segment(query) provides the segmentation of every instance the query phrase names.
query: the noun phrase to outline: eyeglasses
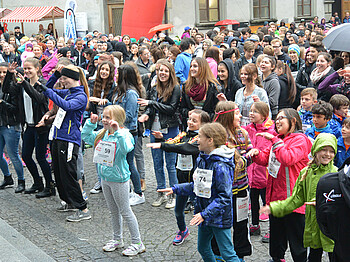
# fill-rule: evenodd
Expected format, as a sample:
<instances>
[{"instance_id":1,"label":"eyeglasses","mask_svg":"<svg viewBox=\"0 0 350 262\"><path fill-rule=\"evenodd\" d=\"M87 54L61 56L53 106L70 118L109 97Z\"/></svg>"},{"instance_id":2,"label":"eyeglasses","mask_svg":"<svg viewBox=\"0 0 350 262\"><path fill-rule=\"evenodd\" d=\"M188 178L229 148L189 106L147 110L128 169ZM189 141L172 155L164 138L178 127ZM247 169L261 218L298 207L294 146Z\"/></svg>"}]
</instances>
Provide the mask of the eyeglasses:
<instances>
[{"instance_id":1,"label":"eyeglasses","mask_svg":"<svg viewBox=\"0 0 350 262\"><path fill-rule=\"evenodd\" d=\"M271 46L275 49L282 47L280 46Z\"/></svg>"},{"instance_id":2,"label":"eyeglasses","mask_svg":"<svg viewBox=\"0 0 350 262\"><path fill-rule=\"evenodd\" d=\"M286 116L280 116L276 118L275 122L280 121L281 121L286 118L287 119L289 118Z\"/></svg>"}]
</instances>

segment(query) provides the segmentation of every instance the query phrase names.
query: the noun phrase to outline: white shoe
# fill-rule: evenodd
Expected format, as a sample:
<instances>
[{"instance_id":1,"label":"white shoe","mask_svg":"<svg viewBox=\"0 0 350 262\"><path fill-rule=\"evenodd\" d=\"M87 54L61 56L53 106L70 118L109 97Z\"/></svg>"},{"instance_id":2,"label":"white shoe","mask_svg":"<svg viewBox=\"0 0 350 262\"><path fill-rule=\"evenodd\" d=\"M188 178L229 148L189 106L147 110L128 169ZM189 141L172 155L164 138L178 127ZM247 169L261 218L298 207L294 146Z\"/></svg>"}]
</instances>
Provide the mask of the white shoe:
<instances>
[{"instance_id":1,"label":"white shoe","mask_svg":"<svg viewBox=\"0 0 350 262\"><path fill-rule=\"evenodd\" d=\"M173 194L172 194L168 196L168 198L167 202L165 206L165 208L170 209L175 207L176 201Z\"/></svg>"},{"instance_id":2,"label":"white shoe","mask_svg":"<svg viewBox=\"0 0 350 262\"><path fill-rule=\"evenodd\" d=\"M110 240L103 248L103 250L107 252L111 252L117 249L117 248L121 248L125 246L124 245L123 240Z\"/></svg>"},{"instance_id":3,"label":"white shoe","mask_svg":"<svg viewBox=\"0 0 350 262\"><path fill-rule=\"evenodd\" d=\"M143 193L141 197L139 194L135 193L134 193L132 197L129 199L129 203L131 207L132 206L140 204L145 203L145 197Z\"/></svg>"},{"instance_id":4,"label":"white shoe","mask_svg":"<svg viewBox=\"0 0 350 262\"><path fill-rule=\"evenodd\" d=\"M139 254L145 252L145 247L143 243L142 244L142 240L139 244L132 244L126 249L121 253L125 256L134 256Z\"/></svg>"},{"instance_id":5,"label":"white shoe","mask_svg":"<svg viewBox=\"0 0 350 262\"><path fill-rule=\"evenodd\" d=\"M102 192L102 188L101 185L99 181L98 180L94 186L90 191L91 194L97 194Z\"/></svg>"},{"instance_id":6,"label":"white shoe","mask_svg":"<svg viewBox=\"0 0 350 262\"><path fill-rule=\"evenodd\" d=\"M156 200L152 203L152 206L157 207L161 206L162 204L163 203L167 201L167 195L166 197L165 193L161 192L158 192L158 196Z\"/></svg>"}]
</instances>

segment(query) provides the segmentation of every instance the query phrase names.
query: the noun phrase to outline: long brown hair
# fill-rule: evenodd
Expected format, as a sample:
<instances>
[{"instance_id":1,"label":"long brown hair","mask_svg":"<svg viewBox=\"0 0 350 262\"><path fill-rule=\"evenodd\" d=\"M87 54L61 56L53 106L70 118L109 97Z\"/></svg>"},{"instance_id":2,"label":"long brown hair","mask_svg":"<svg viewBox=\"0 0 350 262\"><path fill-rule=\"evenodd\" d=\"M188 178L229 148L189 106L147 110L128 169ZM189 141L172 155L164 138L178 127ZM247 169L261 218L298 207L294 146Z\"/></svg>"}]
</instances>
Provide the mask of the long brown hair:
<instances>
[{"instance_id":1,"label":"long brown hair","mask_svg":"<svg viewBox=\"0 0 350 262\"><path fill-rule=\"evenodd\" d=\"M286 100L290 103L293 103L295 99L297 91L295 81L293 77L290 69L288 65L279 60L278 59L276 66L276 68L282 69L282 74L285 74L287 78L288 88L288 100Z\"/></svg>"},{"instance_id":2,"label":"long brown hair","mask_svg":"<svg viewBox=\"0 0 350 262\"><path fill-rule=\"evenodd\" d=\"M157 80L156 90L158 95L158 99L162 97L164 102L168 100L171 96L176 85L178 84L177 79L173 65L169 63L166 59L161 59L157 61L157 64L159 64L159 69L162 65L168 68L169 72L169 78L167 82L165 83L160 82L162 81Z\"/></svg>"},{"instance_id":3,"label":"long brown hair","mask_svg":"<svg viewBox=\"0 0 350 262\"><path fill-rule=\"evenodd\" d=\"M188 94L192 87L193 87L198 84L204 84L206 90L206 92L210 83L214 83L216 86L220 85L218 81L213 74L206 59L200 57L196 57L191 61L191 65L194 61L198 63L199 79L199 83L197 83L196 78L192 77L190 73L187 80L185 83L185 90L187 94Z\"/></svg>"},{"instance_id":4,"label":"long brown hair","mask_svg":"<svg viewBox=\"0 0 350 262\"><path fill-rule=\"evenodd\" d=\"M248 63L242 67L241 72L244 69L247 73L248 75L247 80L248 82L252 82L253 80L253 75L257 76L256 77L254 84L260 87L262 87L261 79L260 79L257 66L256 65L252 63Z\"/></svg>"},{"instance_id":5,"label":"long brown hair","mask_svg":"<svg viewBox=\"0 0 350 262\"><path fill-rule=\"evenodd\" d=\"M205 54L205 58L209 58L207 57L213 58L218 64L220 61L219 54L220 54L219 50L220 49L215 46L210 46L212 47L209 47Z\"/></svg>"},{"instance_id":6,"label":"long brown hair","mask_svg":"<svg viewBox=\"0 0 350 262\"><path fill-rule=\"evenodd\" d=\"M102 90L104 90L104 98L108 95L113 85L115 73L115 68L114 64L109 61L104 61L98 66L98 70L96 75L96 79L94 85L93 96L96 97L100 98ZM103 80L100 75L100 72L103 65L107 65L106 64L109 66L110 72L106 82L105 83L104 87L103 85Z\"/></svg>"}]
</instances>

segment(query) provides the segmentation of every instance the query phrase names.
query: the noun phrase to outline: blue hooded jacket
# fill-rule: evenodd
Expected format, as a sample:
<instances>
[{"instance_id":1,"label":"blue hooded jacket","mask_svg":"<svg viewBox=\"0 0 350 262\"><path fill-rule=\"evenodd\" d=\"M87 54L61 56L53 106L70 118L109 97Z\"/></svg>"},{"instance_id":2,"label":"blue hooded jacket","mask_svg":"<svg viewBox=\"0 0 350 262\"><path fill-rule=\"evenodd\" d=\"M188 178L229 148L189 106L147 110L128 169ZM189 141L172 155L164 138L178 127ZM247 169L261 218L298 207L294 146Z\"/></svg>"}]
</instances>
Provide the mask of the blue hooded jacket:
<instances>
[{"instance_id":1,"label":"blue hooded jacket","mask_svg":"<svg viewBox=\"0 0 350 262\"><path fill-rule=\"evenodd\" d=\"M211 198L196 197L195 210L195 214L200 212L201 215L205 221L199 225L201 226L209 226L221 228L231 228L233 224L232 192L232 187L233 183L235 166L234 161L234 155L235 149L230 149L224 145L212 151L209 155L208 155L201 152L197 160L197 167L202 169L213 170L212 184L211 187ZM175 194L180 195L189 195L193 194L194 182L189 183L177 184L172 188Z\"/></svg>"},{"instance_id":2,"label":"blue hooded jacket","mask_svg":"<svg viewBox=\"0 0 350 262\"><path fill-rule=\"evenodd\" d=\"M346 159L350 157L350 149L348 150L346 150L345 144L342 136L338 138L337 141L338 150L335 159L335 165L339 168L343 165Z\"/></svg>"},{"instance_id":3,"label":"blue hooded jacket","mask_svg":"<svg viewBox=\"0 0 350 262\"><path fill-rule=\"evenodd\" d=\"M341 135L341 131L343 123L346 118L344 116L343 119L341 119L336 115L333 112L333 116L332 119L327 123L329 124L331 129L337 138L338 139Z\"/></svg>"}]
</instances>

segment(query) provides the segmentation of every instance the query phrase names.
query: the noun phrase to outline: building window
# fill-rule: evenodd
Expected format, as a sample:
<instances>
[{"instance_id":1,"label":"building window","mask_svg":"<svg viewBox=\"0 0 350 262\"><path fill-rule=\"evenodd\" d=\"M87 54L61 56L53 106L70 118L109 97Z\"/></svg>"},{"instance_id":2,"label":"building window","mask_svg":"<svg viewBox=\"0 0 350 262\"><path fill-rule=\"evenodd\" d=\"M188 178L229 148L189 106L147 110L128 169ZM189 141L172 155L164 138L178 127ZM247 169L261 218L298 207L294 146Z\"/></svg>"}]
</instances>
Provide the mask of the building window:
<instances>
[{"instance_id":1,"label":"building window","mask_svg":"<svg viewBox=\"0 0 350 262\"><path fill-rule=\"evenodd\" d=\"M265 19L270 18L270 1L268 0L253 0L253 13L254 19Z\"/></svg>"},{"instance_id":2,"label":"building window","mask_svg":"<svg viewBox=\"0 0 350 262\"><path fill-rule=\"evenodd\" d=\"M220 18L219 11L219 0L199 0L199 17L200 23L216 22L219 21L219 16Z\"/></svg>"},{"instance_id":3,"label":"building window","mask_svg":"<svg viewBox=\"0 0 350 262\"><path fill-rule=\"evenodd\" d=\"M311 15L311 0L297 0L297 13L298 17L310 17Z\"/></svg>"}]
</instances>

